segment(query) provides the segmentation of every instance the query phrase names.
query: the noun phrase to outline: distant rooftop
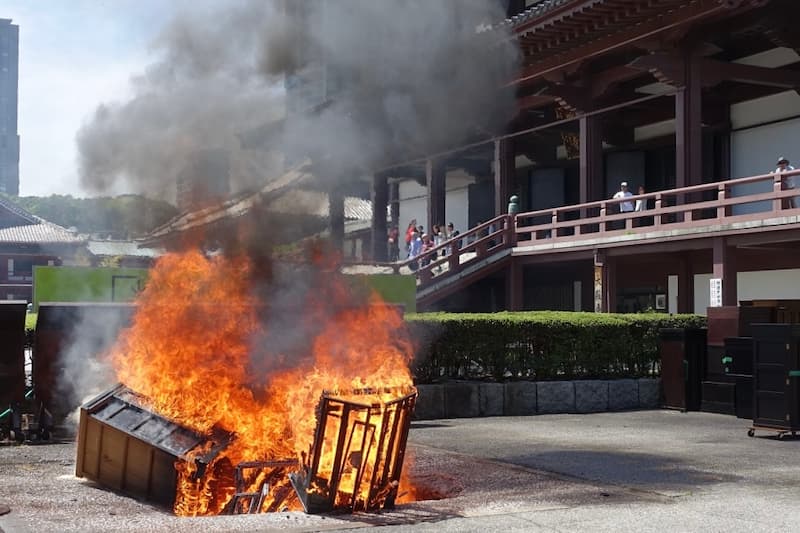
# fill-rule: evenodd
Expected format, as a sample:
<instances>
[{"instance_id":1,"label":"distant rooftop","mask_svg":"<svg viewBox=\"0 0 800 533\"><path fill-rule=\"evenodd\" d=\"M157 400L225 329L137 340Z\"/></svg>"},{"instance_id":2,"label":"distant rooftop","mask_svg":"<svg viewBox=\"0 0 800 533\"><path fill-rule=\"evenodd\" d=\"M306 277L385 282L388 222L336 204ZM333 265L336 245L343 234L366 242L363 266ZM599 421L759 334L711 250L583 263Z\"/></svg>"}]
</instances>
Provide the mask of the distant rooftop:
<instances>
[{"instance_id":1,"label":"distant rooftop","mask_svg":"<svg viewBox=\"0 0 800 533\"><path fill-rule=\"evenodd\" d=\"M30 213L9 201L0 198L0 216L2 220L0 224L0 244L79 244L85 241L78 234L63 227L45 220Z\"/></svg>"}]
</instances>

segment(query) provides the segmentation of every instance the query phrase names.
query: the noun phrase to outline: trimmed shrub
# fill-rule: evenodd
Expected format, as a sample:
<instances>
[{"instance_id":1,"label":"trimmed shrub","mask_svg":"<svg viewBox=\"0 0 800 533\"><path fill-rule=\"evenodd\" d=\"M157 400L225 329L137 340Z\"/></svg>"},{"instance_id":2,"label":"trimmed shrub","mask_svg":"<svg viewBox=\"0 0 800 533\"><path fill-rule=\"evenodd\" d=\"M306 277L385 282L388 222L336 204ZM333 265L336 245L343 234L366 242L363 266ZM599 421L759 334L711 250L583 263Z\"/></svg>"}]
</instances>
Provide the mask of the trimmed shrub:
<instances>
[{"instance_id":1,"label":"trimmed shrub","mask_svg":"<svg viewBox=\"0 0 800 533\"><path fill-rule=\"evenodd\" d=\"M556 380L630 378L657 376L659 371L659 330L663 328L704 327L706 318L694 315L641 314L609 314L566 312L503 312L487 314L427 313L406 315L409 332L416 346L414 372L418 383L428 383L450 378L508 380Z\"/></svg>"}]
</instances>

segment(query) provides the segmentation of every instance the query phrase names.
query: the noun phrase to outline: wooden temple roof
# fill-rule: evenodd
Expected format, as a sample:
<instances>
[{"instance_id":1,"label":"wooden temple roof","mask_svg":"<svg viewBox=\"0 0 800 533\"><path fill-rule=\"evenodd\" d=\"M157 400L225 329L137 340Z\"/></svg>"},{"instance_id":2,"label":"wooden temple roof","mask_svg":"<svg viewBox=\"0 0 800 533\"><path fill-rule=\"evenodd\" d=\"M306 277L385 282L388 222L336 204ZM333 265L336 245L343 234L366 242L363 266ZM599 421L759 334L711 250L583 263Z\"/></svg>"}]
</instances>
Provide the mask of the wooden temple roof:
<instances>
[{"instance_id":1,"label":"wooden temple roof","mask_svg":"<svg viewBox=\"0 0 800 533\"><path fill-rule=\"evenodd\" d=\"M510 26L523 54L523 67L513 84L520 86L571 73L587 61L647 40L667 42L681 38L692 24L732 16L766 4L770 0L541 0L524 12L505 21L497 27Z\"/></svg>"}]
</instances>

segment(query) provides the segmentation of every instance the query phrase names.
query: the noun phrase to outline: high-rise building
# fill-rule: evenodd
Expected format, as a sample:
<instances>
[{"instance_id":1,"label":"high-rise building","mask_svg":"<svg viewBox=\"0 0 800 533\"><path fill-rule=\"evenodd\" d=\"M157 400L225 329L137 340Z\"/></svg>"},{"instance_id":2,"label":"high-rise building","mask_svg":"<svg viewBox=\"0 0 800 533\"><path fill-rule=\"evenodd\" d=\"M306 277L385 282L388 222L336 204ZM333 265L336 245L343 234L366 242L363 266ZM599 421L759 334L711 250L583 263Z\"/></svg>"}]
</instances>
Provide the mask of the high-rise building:
<instances>
[{"instance_id":1,"label":"high-rise building","mask_svg":"<svg viewBox=\"0 0 800 533\"><path fill-rule=\"evenodd\" d=\"M19 27L11 23L11 19L0 19L0 192L18 196L19 190L19 163L20 143L17 126L18 118L18 62L19 40Z\"/></svg>"}]
</instances>

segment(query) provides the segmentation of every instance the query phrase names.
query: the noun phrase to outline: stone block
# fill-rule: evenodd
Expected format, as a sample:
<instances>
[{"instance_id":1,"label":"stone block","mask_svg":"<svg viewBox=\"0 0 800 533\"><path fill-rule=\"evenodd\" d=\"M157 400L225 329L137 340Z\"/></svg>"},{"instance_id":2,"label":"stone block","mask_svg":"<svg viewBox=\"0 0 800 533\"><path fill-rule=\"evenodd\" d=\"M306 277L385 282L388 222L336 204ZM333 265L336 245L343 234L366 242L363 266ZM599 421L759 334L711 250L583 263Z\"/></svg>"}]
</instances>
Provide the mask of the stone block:
<instances>
[{"instance_id":1,"label":"stone block","mask_svg":"<svg viewBox=\"0 0 800 533\"><path fill-rule=\"evenodd\" d=\"M445 418L465 418L478 417L480 412L479 405L479 383L473 382L453 382L445 384Z\"/></svg>"},{"instance_id":2,"label":"stone block","mask_svg":"<svg viewBox=\"0 0 800 533\"><path fill-rule=\"evenodd\" d=\"M642 378L638 380L639 407L645 409L652 409L659 408L661 404L661 380L658 378Z\"/></svg>"},{"instance_id":3,"label":"stone block","mask_svg":"<svg viewBox=\"0 0 800 533\"><path fill-rule=\"evenodd\" d=\"M511 416L535 415L537 411L537 382L520 381L518 382L509 382L504 384L504 414Z\"/></svg>"},{"instance_id":4,"label":"stone block","mask_svg":"<svg viewBox=\"0 0 800 533\"><path fill-rule=\"evenodd\" d=\"M609 387L609 410L615 411L622 410L639 409L639 401L638 380L632 379L620 379L618 380L612 380L608 381Z\"/></svg>"},{"instance_id":5,"label":"stone block","mask_svg":"<svg viewBox=\"0 0 800 533\"><path fill-rule=\"evenodd\" d=\"M554 381L550 382L537 382L537 412L541 414L552 413L570 413L575 412L575 391L574 382L570 381Z\"/></svg>"},{"instance_id":6,"label":"stone block","mask_svg":"<svg viewBox=\"0 0 800 533\"><path fill-rule=\"evenodd\" d=\"M414 419L423 420L440 419L445 417L445 408L444 385L438 384L428 384L424 385L417 385L418 395L415 407Z\"/></svg>"},{"instance_id":7,"label":"stone block","mask_svg":"<svg viewBox=\"0 0 800 533\"><path fill-rule=\"evenodd\" d=\"M575 390L575 412L582 413L602 412L608 410L609 402L609 388L608 381L596 380L580 380L574 382Z\"/></svg>"},{"instance_id":8,"label":"stone block","mask_svg":"<svg viewBox=\"0 0 800 533\"><path fill-rule=\"evenodd\" d=\"M479 383L479 410L480 416L502 416L504 409L504 388L503 384L497 383Z\"/></svg>"}]
</instances>

